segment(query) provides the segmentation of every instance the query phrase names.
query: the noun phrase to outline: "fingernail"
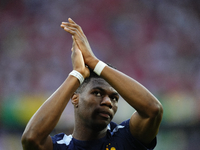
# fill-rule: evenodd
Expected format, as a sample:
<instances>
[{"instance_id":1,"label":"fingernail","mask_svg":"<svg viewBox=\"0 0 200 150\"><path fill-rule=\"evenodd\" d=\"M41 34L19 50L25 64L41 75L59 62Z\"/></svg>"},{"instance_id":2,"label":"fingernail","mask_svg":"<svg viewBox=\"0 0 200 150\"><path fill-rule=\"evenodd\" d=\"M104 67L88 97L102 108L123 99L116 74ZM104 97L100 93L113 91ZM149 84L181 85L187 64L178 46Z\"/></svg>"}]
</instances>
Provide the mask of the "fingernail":
<instances>
[{"instance_id":1,"label":"fingernail","mask_svg":"<svg viewBox=\"0 0 200 150\"><path fill-rule=\"evenodd\" d=\"M70 17L69 20L73 21Z\"/></svg>"}]
</instances>

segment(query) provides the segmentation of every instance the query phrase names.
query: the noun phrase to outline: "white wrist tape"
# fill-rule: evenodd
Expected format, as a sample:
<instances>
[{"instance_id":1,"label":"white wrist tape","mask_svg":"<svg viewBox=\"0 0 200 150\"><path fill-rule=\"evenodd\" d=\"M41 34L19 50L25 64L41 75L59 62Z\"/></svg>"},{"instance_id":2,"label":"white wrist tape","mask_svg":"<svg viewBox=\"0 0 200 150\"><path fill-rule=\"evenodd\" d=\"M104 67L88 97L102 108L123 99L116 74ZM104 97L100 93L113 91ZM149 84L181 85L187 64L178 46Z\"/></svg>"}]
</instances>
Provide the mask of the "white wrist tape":
<instances>
[{"instance_id":1,"label":"white wrist tape","mask_svg":"<svg viewBox=\"0 0 200 150\"><path fill-rule=\"evenodd\" d=\"M83 78L82 74L75 70L72 71L72 73L71 71L69 75L71 75L75 77L79 80L80 84L82 84L84 80L84 76Z\"/></svg>"},{"instance_id":2,"label":"white wrist tape","mask_svg":"<svg viewBox=\"0 0 200 150\"><path fill-rule=\"evenodd\" d=\"M100 75L102 71L105 67L106 66L108 65L104 63L105 62L99 61L95 67L93 71L98 75L100 76Z\"/></svg>"}]
</instances>

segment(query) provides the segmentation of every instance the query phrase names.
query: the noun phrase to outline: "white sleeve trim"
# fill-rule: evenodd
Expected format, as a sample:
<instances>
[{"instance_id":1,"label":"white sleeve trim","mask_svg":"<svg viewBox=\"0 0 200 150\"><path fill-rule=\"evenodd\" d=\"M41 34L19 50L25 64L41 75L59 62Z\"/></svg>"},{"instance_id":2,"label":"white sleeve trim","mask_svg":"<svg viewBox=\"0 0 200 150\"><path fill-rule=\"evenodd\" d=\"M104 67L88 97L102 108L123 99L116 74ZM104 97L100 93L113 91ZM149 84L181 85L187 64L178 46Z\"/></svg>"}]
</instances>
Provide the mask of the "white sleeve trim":
<instances>
[{"instance_id":1,"label":"white sleeve trim","mask_svg":"<svg viewBox=\"0 0 200 150\"><path fill-rule=\"evenodd\" d=\"M66 136L68 135L64 135L62 140L57 141L58 144L64 144L68 146L72 139L72 135Z\"/></svg>"}]
</instances>

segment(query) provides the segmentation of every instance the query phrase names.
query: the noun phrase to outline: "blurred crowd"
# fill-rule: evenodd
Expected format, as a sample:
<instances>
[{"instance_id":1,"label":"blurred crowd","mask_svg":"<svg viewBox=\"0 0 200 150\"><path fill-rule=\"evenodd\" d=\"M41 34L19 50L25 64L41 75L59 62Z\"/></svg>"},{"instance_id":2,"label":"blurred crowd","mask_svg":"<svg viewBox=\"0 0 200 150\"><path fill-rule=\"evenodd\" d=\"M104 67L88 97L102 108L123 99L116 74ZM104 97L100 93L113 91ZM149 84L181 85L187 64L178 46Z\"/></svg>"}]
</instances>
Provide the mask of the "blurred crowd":
<instances>
[{"instance_id":1,"label":"blurred crowd","mask_svg":"<svg viewBox=\"0 0 200 150\"><path fill-rule=\"evenodd\" d=\"M68 74L72 69L70 56L72 41L71 36L60 27L61 21L66 21L70 17L81 26L87 37L96 56L103 61L111 64L121 71L127 74L137 80L149 89L163 103L165 112L163 124L163 128L178 126L185 128L187 126L198 126L200 119L200 112L198 107L200 104L200 8L200 1L196 0L184 0L180 1L162 0L156 0L152 1L146 0L98 0L94 1L90 0L59 0L55 1L51 0L47 1L33 0L9 0L5 1L0 1L0 113L6 100L10 97L18 97L21 95L50 95L64 81ZM184 145L179 149L184 150ZM16 101L19 99L11 99Z\"/></svg>"}]
</instances>

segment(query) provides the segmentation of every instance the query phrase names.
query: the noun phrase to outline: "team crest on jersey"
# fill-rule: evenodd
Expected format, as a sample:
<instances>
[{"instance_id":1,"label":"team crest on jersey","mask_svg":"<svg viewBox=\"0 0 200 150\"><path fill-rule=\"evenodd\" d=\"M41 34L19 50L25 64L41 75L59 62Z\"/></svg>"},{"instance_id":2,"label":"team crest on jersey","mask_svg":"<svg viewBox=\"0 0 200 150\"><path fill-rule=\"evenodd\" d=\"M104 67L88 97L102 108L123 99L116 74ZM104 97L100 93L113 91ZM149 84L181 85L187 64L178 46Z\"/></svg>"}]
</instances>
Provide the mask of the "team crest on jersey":
<instances>
[{"instance_id":1,"label":"team crest on jersey","mask_svg":"<svg viewBox=\"0 0 200 150\"><path fill-rule=\"evenodd\" d=\"M116 148L111 146L110 142L107 146L106 144L106 150L116 150Z\"/></svg>"}]
</instances>

